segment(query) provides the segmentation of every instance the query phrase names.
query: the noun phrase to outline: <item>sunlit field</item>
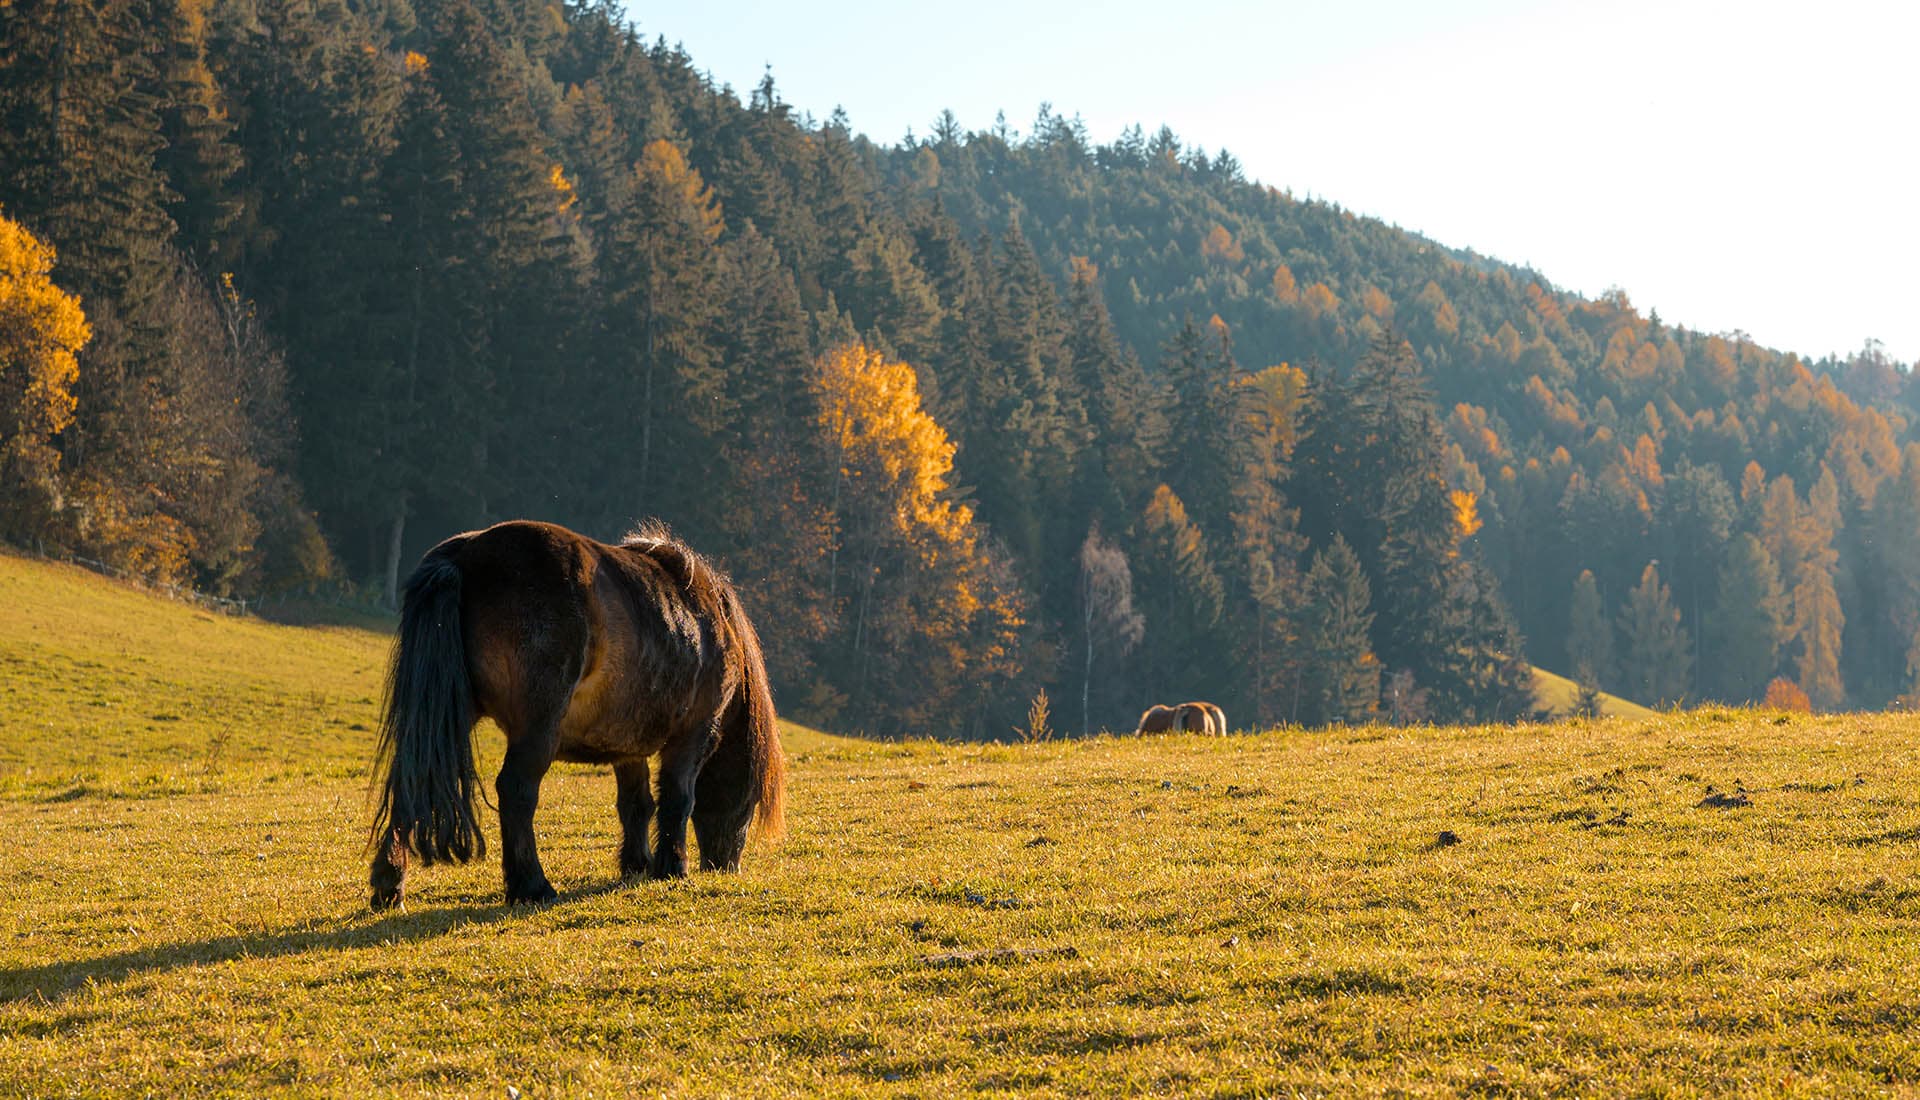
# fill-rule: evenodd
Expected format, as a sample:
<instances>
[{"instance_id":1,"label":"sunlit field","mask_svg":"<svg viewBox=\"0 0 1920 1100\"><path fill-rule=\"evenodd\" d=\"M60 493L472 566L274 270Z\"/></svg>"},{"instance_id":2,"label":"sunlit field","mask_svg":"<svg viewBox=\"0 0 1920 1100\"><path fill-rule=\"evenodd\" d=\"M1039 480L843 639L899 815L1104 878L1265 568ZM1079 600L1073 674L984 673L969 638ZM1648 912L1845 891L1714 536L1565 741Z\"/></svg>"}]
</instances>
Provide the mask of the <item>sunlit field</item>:
<instances>
[{"instance_id":1,"label":"sunlit field","mask_svg":"<svg viewBox=\"0 0 1920 1100\"><path fill-rule=\"evenodd\" d=\"M404 911L369 914L365 881L366 782L387 639L370 631L267 626L161 601L67 568L0 557L0 830L14 845L0 872L0 1095L291 1094L617 1095L946 1094L1911 1094L1920 1081L1920 729L1909 716L1799 716L1732 709L1522 727L1288 730L1238 737L1119 737L1018 746L857 742L791 726L790 837L749 851L743 872L667 883L618 881L612 777L595 768L557 767L537 821L559 903L506 910L495 863L416 871ZM497 734L482 730L483 758L497 758Z\"/></svg>"}]
</instances>

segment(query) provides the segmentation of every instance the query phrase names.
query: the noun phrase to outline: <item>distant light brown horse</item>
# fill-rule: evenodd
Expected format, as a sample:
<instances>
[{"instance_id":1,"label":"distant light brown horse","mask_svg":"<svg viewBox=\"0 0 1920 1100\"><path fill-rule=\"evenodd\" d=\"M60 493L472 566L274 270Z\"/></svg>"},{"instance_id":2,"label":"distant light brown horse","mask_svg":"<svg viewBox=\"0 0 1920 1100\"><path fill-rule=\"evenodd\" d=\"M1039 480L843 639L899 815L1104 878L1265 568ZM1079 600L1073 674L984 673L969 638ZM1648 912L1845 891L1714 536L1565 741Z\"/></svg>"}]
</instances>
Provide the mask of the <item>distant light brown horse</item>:
<instances>
[{"instance_id":1,"label":"distant light brown horse","mask_svg":"<svg viewBox=\"0 0 1920 1100\"><path fill-rule=\"evenodd\" d=\"M1175 722L1178 715L1177 708L1156 704L1141 714L1135 733L1139 734L1169 731L1175 729Z\"/></svg>"},{"instance_id":2,"label":"distant light brown horse","mask_svg":"<svg viewBox=\"0 0 1920 1100\"><path fill-rule=\"evenodd\" d=\"M1226 733L1225 717L1220 708L1210 703L1190 702L1171 707L1157 704L1142 713L1135 734L1174 731L1198 732L1217 735Z\"/></svg>"},{"instance_id":3,"label":"distant light brown horse","mask_svg":"<svg viewBox=\"0 0 1920 1100\"><path fill-rule=\"evenodd\" d=\"M1173 729L1184 729L1190 733L1218 733L1222 730L1213 723L1213 713L1206 703L1182 703L1173 709Z\"/></svg>"},{"instance_id":4,"label":"distant light brown horse","mask_svg":"<svg viewBox=\"0 0 1920 1100\"><path fill-rule=\"evenodd\" d=\"M554 760L613 765L623 836L618 855L621 875L684 876L688 822L692 823L703 869L737 869L752 826L771 837L783 829L785 763L759 641L729 582L716 568L657 526L644 529L613 546L555 525L517 520L449 538L428 552L406 583L379 744L385 775L372 832L371 903L378 910L400 902L410 853L425 864L484 856L485 844L474 806L477 775L470 732L479 717L491 717L507 735L505 758L496 780L506 901L544 902L557 897L539 861L532 825L541 781ZM660 756L657 805L647 761ZM649 827L657 812L658 840L649 846Z\"/></svg>"},{"instance_id":5,"label":"distant light brown horse","mask_svg":"<svg viewBox=\"0 0 1920 1100\"><path fill-rule=\"evenodd\" d=\"M1209 702L1198 702L1186 705L1203 707L1211 718L1211 728L1209 732L1219 735L1225 735L1228 731L1224 711L1218 706Z\"/></svg>"}]
</instances>

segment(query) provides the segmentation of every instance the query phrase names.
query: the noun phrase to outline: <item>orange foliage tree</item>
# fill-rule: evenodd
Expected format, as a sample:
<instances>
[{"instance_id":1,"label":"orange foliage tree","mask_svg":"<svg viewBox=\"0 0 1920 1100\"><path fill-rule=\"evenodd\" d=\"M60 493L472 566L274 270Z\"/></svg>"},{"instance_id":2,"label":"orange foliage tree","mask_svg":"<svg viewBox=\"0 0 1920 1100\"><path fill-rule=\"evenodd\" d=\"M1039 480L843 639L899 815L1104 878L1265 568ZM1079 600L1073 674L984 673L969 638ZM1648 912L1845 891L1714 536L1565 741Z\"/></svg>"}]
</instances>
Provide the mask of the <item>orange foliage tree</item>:
<instances>
[{"instance_id":1,"label":"orange foliage tree","mask_svg":"<svg viewBox=\"0 0 1920 1100\"><path fill-rule=\"evenodd\" d=\"M6 517L13 538L37 534L59 500L59 455L52 440L72 422L76 401L71 390L78 376L76 354L91 335L79 301L53 284L49 276L55 261L54 249L11 220L0 215L0 517Z\"/></svg>"},{"instance_id":2,"label":"orange foliage tree","mask_svg":"<svg viewBox=\"0 0 1920 1100\"><path fill-rule=\"evenodd\" d=\"M1002 558L987 547L969 505L952 500L948 484L956 446L922 406L913 368L852 341L820 357L814 374L819 426L839 466L830 517L834 535L829 586L846 659L837 671L853 709L852 722L903 730L985 728L989 709L1020 673L1019 647L1027 616L1025 596Z\"/></svg>"},{"instance_id":3,"label":"orange foliage tree","mask_svg":"<svg viewBox=\"0 0 1920 1100\"><path fill-rule=\"evenodd\" d=\"M1784 678L1776 678L1769 683L1765 695L1765 705L1772 709L1808 713L1812 711L1811 700L1807 694L1791 681Z\"/></svg>"}]
</instances>

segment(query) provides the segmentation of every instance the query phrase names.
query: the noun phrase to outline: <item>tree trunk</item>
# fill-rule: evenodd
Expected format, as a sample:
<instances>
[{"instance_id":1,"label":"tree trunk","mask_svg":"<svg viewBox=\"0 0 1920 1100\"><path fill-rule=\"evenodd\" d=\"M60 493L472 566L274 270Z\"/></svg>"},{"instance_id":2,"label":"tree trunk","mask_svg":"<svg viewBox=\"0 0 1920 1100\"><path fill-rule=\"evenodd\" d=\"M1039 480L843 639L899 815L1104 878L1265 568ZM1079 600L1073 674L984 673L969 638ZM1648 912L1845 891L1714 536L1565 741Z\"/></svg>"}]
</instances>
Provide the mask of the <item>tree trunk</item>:
<instances>
[{"instance_id":1,"label":"tree trunk","mask_svg":"<svg viewBox=\"0 0 1920 1100\"><path fill-rule=\"evenodd\" d=\"M652 297L650 293L647 316L644 323L646 357L643 372L643 382L639 476L639 499L647 510L655 511L656 507L651 497L650 473L651 434L653 405L652 396L655 365L655 328L652 313Z\"/></svg>"},{"instance_id":2,"label":"tree trunk","mask_svg":"<svg viewBox=\"0 0 1920 1100\"><path fill-rule=\"evenodd\" d=\"M393 517L386 562L386 602L388 607L397 610L399 606L399 573L405 525L407 517L407 501L404 492L398 499Z\"/></svg>"},{"instance_id":3,"label":"tree trunk","mask_svg":"<svg viewBox=\"0 0 1920 1100\"><path fill-rule=\"evenodd\" d=\"M1084 595L1085 609L1085 638L1086 646L1083 677L1082 707L1083 711L1082 736L1087 736L1090 731L1090 711L1089 707L1091 671L1093 660L1093 634L1092 629L1093 611L1091 603L1091 583Z\"/></svg>"}]
</instances>

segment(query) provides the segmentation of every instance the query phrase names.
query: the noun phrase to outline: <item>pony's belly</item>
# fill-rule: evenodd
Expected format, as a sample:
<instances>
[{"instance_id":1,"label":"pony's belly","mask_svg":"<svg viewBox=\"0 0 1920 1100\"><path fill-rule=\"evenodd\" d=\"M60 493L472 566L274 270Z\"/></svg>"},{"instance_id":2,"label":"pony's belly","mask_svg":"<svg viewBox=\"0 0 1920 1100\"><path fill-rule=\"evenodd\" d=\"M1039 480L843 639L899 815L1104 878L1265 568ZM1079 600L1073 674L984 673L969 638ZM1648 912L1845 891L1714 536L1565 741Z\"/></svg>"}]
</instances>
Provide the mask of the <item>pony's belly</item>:
<instances>
[{"instance_id":1,"label":"pony's belly","mask_svg":"<svg viewBox=\"0 0 1920 1100\"><path fill-rule=\"evenodd\" d=\"M577 763L605 763L654 755L663 747L665 738L647 733L633 726L608 724L604 723L581 729L570 729L563 727L556 753L556 760Z\"/></svg>"},{"instance_id":2,"label":"pony's belly","mask_svg":"<svg viewBox=\"0 0 1920 1100\"><path fill-rule=\"evenodd\" d=\"M589 675L581 680L561 721L557 749L557 759L573 762L598 763L651 755L659 751L665 740L663 732L650 729L644 720L645 708L615 687L607 675Z\"/></svg>"}]
</instances>

